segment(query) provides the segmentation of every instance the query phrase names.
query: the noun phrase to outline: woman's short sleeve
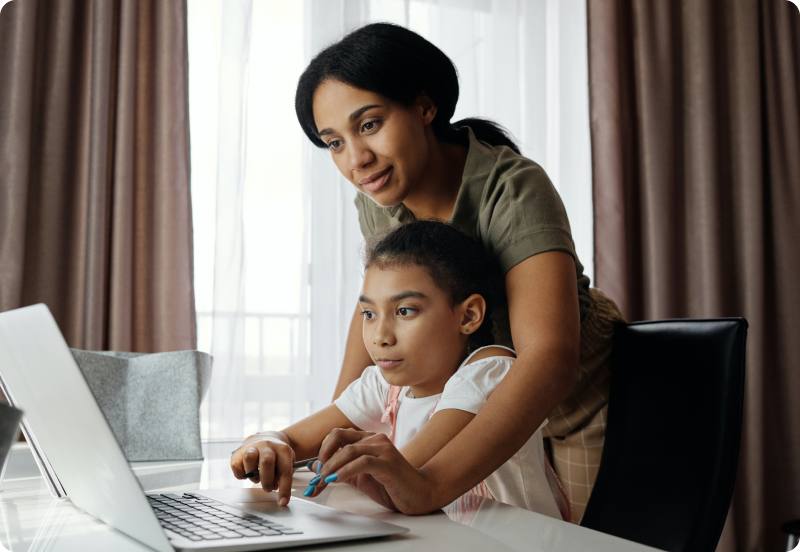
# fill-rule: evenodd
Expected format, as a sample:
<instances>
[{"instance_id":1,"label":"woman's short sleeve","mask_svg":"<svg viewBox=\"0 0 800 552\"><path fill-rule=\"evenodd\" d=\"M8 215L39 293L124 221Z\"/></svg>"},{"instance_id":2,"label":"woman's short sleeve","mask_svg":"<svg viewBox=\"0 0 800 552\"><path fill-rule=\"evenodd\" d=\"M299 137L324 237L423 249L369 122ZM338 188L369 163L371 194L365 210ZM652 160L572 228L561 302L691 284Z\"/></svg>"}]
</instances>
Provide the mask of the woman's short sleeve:
<instances>
[{"instance_id":1,"label":"woman's short sleeve","mask_svg":"<svg viewBox=\"0 0 800 552\"><path fill-rule=\"evenodd\" d=\"M370 366L365 369L360 378L351 383L342 394L334 403L351 422L361 430L388 434L391 430L390 424L381 422L383 412L388 401L390 387L377 366Z\"/></svg>"},{"instance_id":2,"label":"woman's short sleeve","mask_svg":"<svg viewBox=\"0 0 800 552\"><path fill-rule=\"evenodd\" d=\"M527 258L546 251L560 251L570 254L575 260L576 254L566 210L555 188L544 170L533 161L516 155L508 155L509 151L500 151L492 171L497 179L489 178L479 209L479 225L484 243L490 247L504 274Z\"/></svg>"}]
</instances>

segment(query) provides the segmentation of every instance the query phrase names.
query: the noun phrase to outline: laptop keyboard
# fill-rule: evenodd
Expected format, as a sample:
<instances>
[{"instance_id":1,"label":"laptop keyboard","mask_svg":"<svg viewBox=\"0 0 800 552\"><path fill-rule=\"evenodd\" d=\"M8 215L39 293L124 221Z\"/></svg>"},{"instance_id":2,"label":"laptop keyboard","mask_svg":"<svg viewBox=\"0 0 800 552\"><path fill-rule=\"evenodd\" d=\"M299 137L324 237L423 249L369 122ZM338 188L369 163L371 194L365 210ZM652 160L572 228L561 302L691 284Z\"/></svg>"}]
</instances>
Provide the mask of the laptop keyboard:
<instances>
[{"instance_id":1,"label":"laptop keyboard","mask_svg":"<svg viewBox=\"0 0 800 552\"><path fill-rule=\"evenodd\" d=\"M269 520L229 507L198 494L186 493L179 495L172 493L147 495L150 504L164 528L193 541L216 540L238 538L249 538L298 534L302 532Z\"/></svg>"}]
</instances>

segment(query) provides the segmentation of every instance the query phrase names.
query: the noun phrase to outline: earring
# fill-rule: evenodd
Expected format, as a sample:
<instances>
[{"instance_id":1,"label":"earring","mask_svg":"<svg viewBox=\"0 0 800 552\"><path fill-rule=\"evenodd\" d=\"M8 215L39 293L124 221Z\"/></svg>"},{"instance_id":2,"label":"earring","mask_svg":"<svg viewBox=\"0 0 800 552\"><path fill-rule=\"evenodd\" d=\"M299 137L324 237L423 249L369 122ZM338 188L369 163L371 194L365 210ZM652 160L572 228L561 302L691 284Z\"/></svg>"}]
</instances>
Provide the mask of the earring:
<instances>
[{"instance_id":1,"label":"earring","mask_svg":"<svg viewBox=\"0 0 800 552\"><path fill-rule=\"evenodd\" d=\"M465 332L468 333L469 333L469 329L465 329Z\"/></svg>"}]
</instances>

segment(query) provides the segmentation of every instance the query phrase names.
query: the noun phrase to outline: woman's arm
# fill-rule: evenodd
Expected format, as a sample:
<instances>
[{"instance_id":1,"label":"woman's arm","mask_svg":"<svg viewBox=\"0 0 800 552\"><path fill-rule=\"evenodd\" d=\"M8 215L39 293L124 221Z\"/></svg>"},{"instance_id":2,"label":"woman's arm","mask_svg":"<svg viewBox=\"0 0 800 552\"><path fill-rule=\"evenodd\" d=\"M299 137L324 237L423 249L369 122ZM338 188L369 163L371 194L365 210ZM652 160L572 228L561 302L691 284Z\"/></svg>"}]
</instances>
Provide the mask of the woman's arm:
<instances>
[{"instance_id":1,"label":"woman's arm","mask_svg":"<svg viewBox=\"0 0 800 552\"><path fill-rule=\"evenodd\" d=\"M413 467L420 468L438 453L441 449L461 432L474 418L476 414L457 409L448 408L435 413L414 438L403 447L400 452ZM507 350L497 347L487 347L473 355L468 364L472 364L480 360L495 356L513 357L514 355Z\"/></svg>"},{"instance_id":2,"label":"woman's arm","mask_svg":"<svg viewBox=\"0 0 800 552\"><path fill-rule=\"evenodd\" d=\"M320 461L324 462L338 451L343 449L334 460L337 467L357 459L361 456L377 456L383 453L396 454L402 457L407 468L412 471L423 466L468 425L475 415L458 409L446 409L438 412L426 423L417 435L399 451L394 446L386 435L367 432L334 429L324 441L319 453ZM362 475L351 478L338 479L356 487L377 502L389 508L396 508L385 488L369 475ZM327 485L323 479L315 487L312 497L322 492Z\"/></svg>"},{"instance_id":3,"label":"woman's arm","mask_svg":"<svg viewBox=\"0 0 800 552\"><path fill-rule=\"evenodd\" d=\"M363 342L362 331L363 320L361 314L361 307L357 302L355 311L349 329L341 372L334 394L333 400L337 399L348 386L351 383L360 377L365 368L374 364Z\"/></svg>"},{"instance_id":4,"label":"woman's arm","mask_svg":"<svg viewBox=\"0 0 800 552\"><path fill-rule=\"evenodd\" d=\"M388 498L398 510L411 514L428 513L449 503L484 479L502 465L527 441L553 409L573 390L578 378L580 335L580 319L574 261L567 253L547 252L527 259L509 271L505 279L512 335L518 357L508 373L473 420L420 469L415 469L399 453L384 445L361 447L351 439L339 453L328 452L328 440L320 452L323 463L322 474L326 477L336 472L340 479L347 480L368 475L383 487ZM380 436L368 440L379 444Z\"/></svg>"},{"instance_id":5,"label":"woman's arm","mask_svg":"<svg viewBox=\"0 0 800 552\"><path fill-rule=\"evenodd\" d=\"M469 424L475 416L471 413L455 409L448 409L437 412L412 440L403 447L400 452L413 467L421 468Z\"/></svg>"},{"instance_id":6,"label":"woman's arm","mask_svg":"<svg viewBox=\"0 0 800 552\"><path fill-rule=\"evenodd\" d=\"M261 432L246 438L241 446L232 454L230 462L234 476L239 479L244 479L246 475L255 469L259 469L259 477L250 478L255 483L260 482L266 492L279 488L278 502L283 505L288 503L291 491L293 469L291 464L298 458L303 459L312 457L317 454L324 439L335 428L356 428L336 405L330 405L320 411L279 432L275 431Z\"/></svg>"}]
</instances>

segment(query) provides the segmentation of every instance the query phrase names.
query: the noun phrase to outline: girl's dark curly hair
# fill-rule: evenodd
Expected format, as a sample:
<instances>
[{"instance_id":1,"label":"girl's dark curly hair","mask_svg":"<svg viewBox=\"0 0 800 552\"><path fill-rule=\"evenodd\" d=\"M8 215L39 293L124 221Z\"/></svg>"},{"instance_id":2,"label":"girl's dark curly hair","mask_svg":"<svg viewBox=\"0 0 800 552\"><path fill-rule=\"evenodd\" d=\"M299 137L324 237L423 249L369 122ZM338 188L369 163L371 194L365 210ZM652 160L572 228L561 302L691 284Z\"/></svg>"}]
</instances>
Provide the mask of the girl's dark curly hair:
<instances>
[{"instance_id":1,"label":"girl's dark curly hair","mask_svg":"<svg viewBox=\"0 0 800 552\"><path fill-rule=\"evenodd\" d=\"M440 221L417 220L376 235L367 240L364 258L365 270L374 265L381 268L414 264L425 269L436 285L450 295L451 308L474 294L480 294L487 303L483 323L469 338L469 352L494 343L491 317L494 301L490 276L491 272L491 259L482 246L451 226Z\"/></svg>"}]
</instances>

